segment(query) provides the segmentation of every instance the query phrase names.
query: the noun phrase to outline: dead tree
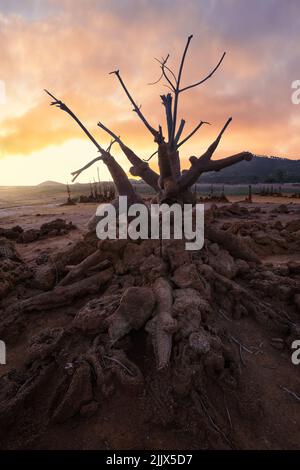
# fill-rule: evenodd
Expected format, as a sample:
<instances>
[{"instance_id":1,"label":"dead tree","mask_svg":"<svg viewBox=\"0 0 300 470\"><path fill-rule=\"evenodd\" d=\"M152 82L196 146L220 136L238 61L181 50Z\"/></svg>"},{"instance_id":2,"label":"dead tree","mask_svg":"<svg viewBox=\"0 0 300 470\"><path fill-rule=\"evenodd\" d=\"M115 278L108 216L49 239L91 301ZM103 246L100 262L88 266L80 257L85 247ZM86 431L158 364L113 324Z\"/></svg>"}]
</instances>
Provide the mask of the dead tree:
<instances>
[{"instance_id":1,"label":"dead tree","mask_svg":"<svg viewBox=\"0 0 300 470\"><path fill-rule=\"evenodd\" d=\"M69 185L67 182L67 191L68 197L67 202L70 203L71 201L71 194Z\"/></svg>"},{"instance_id":2,"label":"dead tree","mask_svg":"<svg viewBox=\"0 0 300 470\"><path fill-rule=\"evenodd\" d=\"M110 129L99 121L98 126L113 138L109 146L106 150L99 144L84 125L68 106L46 90L45 90L53 99L51 104L58 107L69 114L77 123L97 148L100 155L78 170L73 172L73 181L86 169L100 160L106 165L112 177L119 195L123 195L128 197L129 202L136 202L140 199L124 170L112 155L111 150L114 143L118 143L131 165L130 172L132 176L139 177L156 191L158 202L192 202L194 198L191 188L203 172L217 171L243 160L251 160L253 154L245 151L222 159L212 160L213 155L217 148L224 133L233 118L229 118L214 141L201 156L191 156L189 169L182 171L180 159L179 148L191 138L207 122L202 120L184 138L182 135L186 122L183 118L178 122L179 98L185 92L199 86L208 80L217 71L225 56L225 51L216 66L205 77L190 85L182 85L182 77L186 57L191 40L194 36L190 35L184 48L177 75L168 65L169 54L163 60L158 60L161 71L160 77L154 84L164 79L171 92L160 96L165 109L166 123L165 131L161 125L154 127L149 122L132 96L118 70L111 72L116 77L132 105L134 111L152 136L156 145L157 149L147 162L142 159L131 149ZM157 153L158 159L159 174L150 168L148 161Z\"/></svg>"}]
</instances>

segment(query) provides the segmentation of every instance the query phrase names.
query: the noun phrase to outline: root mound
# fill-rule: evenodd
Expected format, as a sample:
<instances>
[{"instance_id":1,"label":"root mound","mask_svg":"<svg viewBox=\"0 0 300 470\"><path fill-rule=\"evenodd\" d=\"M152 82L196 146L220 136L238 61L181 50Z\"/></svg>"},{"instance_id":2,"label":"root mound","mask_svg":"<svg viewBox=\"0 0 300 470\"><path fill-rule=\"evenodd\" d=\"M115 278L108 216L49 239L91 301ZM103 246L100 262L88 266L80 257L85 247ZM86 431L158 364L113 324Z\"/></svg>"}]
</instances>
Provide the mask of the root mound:
<instances>
[{"instance_id":1,"label":"root mound","mask_svg":"<svg viewBox=\"0 0 300 470\"><path fill-rule=\"evenodd\" d=\"M297 391L300 387L290 359L291 343L300 335L299 314L300 283L298 263L278 267L261 263L257 246L263 238L256 234L263 228L234 220L225 226L212 222L207 230L204 248L197 252L186 252L183 241L133 241L122 240L97 242L89 238L62 256L57 255L59 279L54 288L5 305L1 313L0 336L6 338L9 351L12 328L19 325L13 341L21 341L22 335L28 336L26 353L19 368L9 371L0 378L0 435L3 448L160 448L196 449L296 448L298 444ZM280 238L271 243L290 243L297 226L280 229Z\"/></svg>"}]
</instances>

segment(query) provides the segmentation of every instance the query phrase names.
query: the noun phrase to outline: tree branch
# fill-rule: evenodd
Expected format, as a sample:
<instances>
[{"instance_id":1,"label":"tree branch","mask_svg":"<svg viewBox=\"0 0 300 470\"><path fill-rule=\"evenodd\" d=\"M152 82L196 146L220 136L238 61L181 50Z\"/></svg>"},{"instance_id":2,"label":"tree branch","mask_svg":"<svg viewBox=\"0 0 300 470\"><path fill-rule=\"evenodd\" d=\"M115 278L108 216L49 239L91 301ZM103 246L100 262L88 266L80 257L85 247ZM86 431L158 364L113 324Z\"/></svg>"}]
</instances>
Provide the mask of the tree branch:
<instances>
[{"instance_id":1,"label":"tree branch","mask_svg":"<svg viewBox=\"0 0 300 470\"><path fill-rule=\"evenodd\" d=\"M180 84L184 63L185 59L190 42L194 35L190 35L188 38L182 57L179 69L176 85L173 114L173 124L171 140L170 144L173 145L174 143L174 138L176 130L177 113L178 109L178 102L180 90Z\"/></svg>"},{"instance_id":2,"label":"tree branch","mask_svg":"<svg viewBox=\"0 0 300 470\"><path fill-rule=\"evenodd\" d=\"M174 139L174 143L177 145L179 139L182 133L183 129L185 125L185 120L183 119L182 118L176 135Z\"/></svg>"},{"instance_id":3,"label":"tree branch","mask_svg":"<svg viewBox=\"0 0 300 470\"><path fill-rule=\"evenodd\" d=\"M232 156L224 158L218 160L210 161L206 169L205 168L205 172L214 171L219 171L227 167L235 164L239 162L244 160L248 161L252 160L253 156L253 154L249 152L242 152Z\"/></svg>"},{"instance_id":4,"label":"tree branch","mask_svg":"<svg viewBox=\"0 0 300 470\"><path fill-rule=\"evenodd\" d=\"M72 173L74 177L72 181L73 181L86 169L93 165L96 161L102 160L106 165L112 177L119 195L125 195L134 199L137 199L137 196L132 185L123 169L121 167L110 154L109 152L102 148L91 134L79 119L63 102L59 100L53 95L49 92L45 90L48 95L52 97L54 101L50 104L56 106L66 112L77 122L80 127L94 144L97 148L101 155L101 156L94 159L80 169Z\"/></svg>"},{"instance_id":5,"label":"tree branch","mask_svg":"<svg viewBox=\"0 0 300 470\"><path fill-rule=\"evenodd\" d=\"M212 171L218 171L228 166L230 166L244 160L249 161L253 158L253 154L245 151L229 157L223 159L212 161L204 161L195 157L191 157L190 160L192 165L189 170L184 173L181 178L179 184L181 189L186 189L194 184L198 179L202 173Z\"/></svg>"},{"instance_id":6,"label":"tree branch","mask_svg":"<svg viewBox=\"0 0 300 470\"><path fill-rule=\"evenodd\" d=\"M151 154L149 158L145 159L142 160L145 162L149 162L158 152L158 150L155 151Z\"/></svg>"},{"instance_id":7,"label":"tree branch","mask_svg":"<svg viewBox=\"0 0 300 470\"><path fill-rule=\"evenodd\" d=\"M218 63L214 68L205 78L194 84L187 86L183 88L179 91L180 93L192 88L200 85L206 81L214 74L221 64L226 54L226 52L224 52L221 58Z\"/></svg>"},{"instance_id":8,"label":"tree branch","mask_svg":"<svg viewBox=\"0 0 300 470\"><path fill-rule=\"evenodd\" d=\"M170 86L171 91L174 91L175 93L176 88L168 76L166 72L167 71L172 75L176 84L176 77L174 73L166 64L169 58L169 53L166 58L161 60L156 59L159 63L161 67L162 73L160 79L155 83L158 83L161 79L163 77L166 79Z\"/></svg>"},{"instance_id":9,"label":"tree branch","mask_svg":"<svg viewBox=\"0 0 300 470\"><path fill-rule=\"evenodd\" d=\"M121 196L125 195L133 200L137 198L135 191L131 183L126 174L122 168L110 154L106 154L106 155L96 158L89 162L84 166L78 170L71 173L74 177L72 180L73 183L79 175L85 170L91 166L97 161L102 160L107 167L112 177L116 187L118 194Z\"/></svg>"},{"instance_id":10,"label":"tree branch","mask_svg":"<svg viewBox=\"0 0 300 470\"><path fill-rule=\"evenodd\" d=\"M128 177L123 169L117 161L109 154L103 158L103 161L106 165L112 177L116 187L119 196L126 196L132 200L137 200L138 198L132 185Z\"/></svg>"},{"instance_id":11,"label":"tree branch","mask_svg":"<svg viewBox=\"0 0 300 470\"><path fill-rule=\"evenodd\" d=\"M79 119L70 109L66 104L59 100L53 95L48 91L46 89L44 91L55 101L51 102L52 107L53 105L61 109L66 112L73 118L88 137L94 144L97 148L102 155L103 151L105 154L105 151L98 143L92 135L83 124Z\"/></svg>"},{"instance_id":12,"label":"tree branch","mask_svg":"<svg viewBox=\"0 0 300 470\"><path fill-rule=\"evenodd\" d=\"M159 182L159 176L156 172L151 169L147 163L142 161L131 149L121 142L119 144L123 152L126 156L133 166L129 169L132 176L137 176L141 178L150 186L156 191L159 191L158 180Z\"/></svg>"},{"instance_id":13,"label":"tree branch","mask_svg":"<svg viewBox=\"0 0 300 470\"><path fill-rule=\"evenodd\" d=\"M200 123L195 127L193 131L189 134L177 145L177 149L181 146L194 135L203 124L207 124L210 125L210 123L205 121L200 121Z\"/></svg>"},{"instance_id":14,"label":"tree branch","mask_svg":"<svg viewBox=\"0 0 300 470\"><path fill-rule=\"evenodd\" d=\"M100 156L96 158L87 163L86 165L79 169L71 173L72 177L73 175L72 182L74 182L77 178L83 171L87 169L95 163L100 160L103 160L103 158L104 157Z\"/></svg>"},{"instance_id":15,"label":"tree branch","mask_svg":"<svg viewBox=\"0 0 300 470\"><path fill-rule=\"evenodd\" d=\"M223 134L228 126L232 120L232 117L230 117L225 124L219 134L215 141L211 144L207 150L200 158L202 161L206 161L210 160L218 145L221 139Z\"/></svg>"},{"instance_id":16,"label":"tree branch","mask_svg":"<svg viewBox=\"0 0 300 470\"><path fill-rule=\"evenodd\" d=\"M168 141L170 141L172 133L172 128L173 124L172 117L172 96L169 92L167 95L161 95L162 102L165 108L167 125L168 133Z\"/></svg>"},{"instance_id":17,"label":"tree branch","mask_svg":"<svg viewBox=\"0 0 300 470\"><path fill-rule=\"evenodd\" d=\"M217 137L214 142L210 145L206 151L202 156L198 158L194 156L190 157L191 166L190 169L185 172L181 177L179 184L181 188L185 189L189 187L196 182L201 173L205 171L211 171L207 169L211 163L211 158L219 143L223 134L228 126L232 120L230 117L225 124Z\"/></svg>"},{"instance_id":18,"label":"tree branch","mask_svg":"<svg viewBox=\"0 0 300 470\"><path fill-rule=\"evenodd\" d=\"M140 118L144 124L153 136L154 136L155 140L159 137L159 135L158 131L153 128L148 122L135 102L128 90L123 80L120 75L119 70L114 71L110 72L110 74L114 74L116 75L118 79L128 98L132 104L134 109L133 109L137 114Z\"/></svg>"},{"instance_id":19,"label":"tree branch","mask_svg":"<svg viewBox=\"0 0 300 470\"><path fill-rule=\"evenodd\" d=\"M120 138L120 136L118 136L111 130L102 123L99 121L97 124L99 127L107 133L118 143L121 141Z\"/></svg>"},{"instance_id":20,"label":"tree branch","mask_svg":"<svg viewBox=\"0 0 300 470\"><path fill-rule=\"evenodd\" d=\"M130 169L130 173L134 176L139 176L156 191L159 191L158 183L159 175L150 168L148 164L139 158L130 148L125 145L117 135L103 124L99 121L98 126L106 132L117 142L118 142L123 152L133 166Z\"/></svg>"},{"instance_id":21,"label":"tree branch","mask_svg":"<svg viewBox=\"0 0 300 470\"><path fill-rule=\"evenodd\" d=\"M173 71L170 67L166 66L166 61L164 64L164 69L168 71L172 76L174 79L176 84L176 80L177 80L175 75ZM171 88L172 86L173 91L175 91L175 87L173 83L171 83Z\"/></svg>"}]
</instances>

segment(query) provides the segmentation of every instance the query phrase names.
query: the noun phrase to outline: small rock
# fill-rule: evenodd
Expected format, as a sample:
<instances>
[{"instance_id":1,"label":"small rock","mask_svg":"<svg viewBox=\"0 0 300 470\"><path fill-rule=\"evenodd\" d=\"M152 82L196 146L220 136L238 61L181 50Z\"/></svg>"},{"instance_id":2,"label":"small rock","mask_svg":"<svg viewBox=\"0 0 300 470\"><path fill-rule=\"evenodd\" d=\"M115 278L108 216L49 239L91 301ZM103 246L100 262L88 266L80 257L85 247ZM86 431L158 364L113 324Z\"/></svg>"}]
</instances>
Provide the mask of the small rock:
<instances>
[{"instance_id":1,"label":"small rock","mask_svg":"<svg viewBox=\"0 0 300 470\"><path fill-rule=\"evenodd\" d=\"M21 234L19 238L19 242L20 241L23 243L30 243L37 240L38 239L40 234L39 230L33 229L29 229Z\"/></svg>"},{"instance_id":2,"label":"small rock","mask_svg":"<svg viewBox=\"0 0 300 470\"><path fill-rule=\"evenodd\" d=\"M225 250L219 250L218 254L215 256L209 256L208 264L213 267L214 270L220 274L230 279L232 279L237 274L237 270L236 265L232 256Z\"/></svg>"},{"instance_id":3,"label":"small rock","mask_svg":"<svg viewBox=\"0 0 300 470\"><path fill-rule=\"evenodd\" d=\"M276 265L274 268L274 272L279 275L284 276L288 276L289 274L289 267L283 264L279 265Z\"/></svg>"},{"instance_id":4,"label":"small rock","mask_svg":"<svg viewBox=\"0 0 300 470\"><path fill-rule=\"evenodd\" d=\"M178 287L183 288L191 287L200 290L203 288L203 284L201 280L195 265L193 264L186 264L176 269L172 278L172 280Z\"/></svg>"},{"instance_id":5,"label":"small rock","mask_svg":"<svg viewBox=\"0 0 300 470\"><path fill-rule=\"evenodd\" d=\"M105 331L108 327L107 318L115 311L118 306L120 302L120 295L105 295L100 298L96 298L91 300L82 308L78 312L75 317L73 321L74 326L82 331L87 334L94 334L99 333Z\"/></svg>"},{"instance_id":6,"label":"small rock","mask_svg":"<svg viewBox=\"0 0 300 470\"><path fill-rule=\"evenodd\" d=\"M35 282L38 288L39 288L46 291L50 290L54 287L57 280L57 274L55 270L52 266L44 265L39 267L35 274Z\"/></svg>"},{"instance_id":7,"label":"small rock","mask_svg":"<svg viewBox=\"0 0 300 470\"><path fill-rule=\"evenodd\" d=\"M285 214L289 213L289 210L287 206L288 205L282 204L280 205L276 208L273 209L272 212L279 213L285 213Z\"/></svg>"},{"instance_id":8,"label":"small rock","mask_svg":"<svg viewBox=\"0 0 300 470\"><path fill-rule=\"evenodd\" d=\"M167 272L167 266L165 262L158 256L151 254L151 255L145 258L140 266L139 271L140 269L141 275L142 273L145 278L145 279L152 282L159 277L164 276Z\"/></svg>"},{"instance_id":9,"label":"small rock","mask_svg":"<svg viewBox=\"0 0 300 470\"><path fill-rule=\"evenodd\" d=\"M240 259L236 259L238 260L235 260L236 270L237 270L237 274L243 274L248 272L250 268L249 269L249 264L244 260Z\"/></svg>"},{"instance_id":10,"label":"small rock","mask_svg":"<svg viewBox=\"0 0 300 470\"><path fill-rule=\"evenodd\" d=\"M115 340L119 339L127 334L132 329L137 330L143 326L150 317L155 305L155 297L151 288L145 287L128 287L122 297L118 309L108 318L109 328L109 334L112 339Z\"/></svg>"},{"instance_id":11,"label":"small rock","mask_svg":"<svg viewBox=\"0 0 300 470\"><path fill-rule=\"evenodd\" d=\"M164 242L164 250L167 254L171 269L173 271L184 264L189 263L190 261L190 255L189 251L185 249L185 241L183 240L173 240L171 241L173 242L169 243Z\"/></svg>"},{"instance_id":12,"label":"small rock","mask_svg":"<svg viewBox=\"0 0 300 470\"><path fill-rule=\"evenodd\" d=\"M297 219L290 221L286 224L285 229L290 232L296 232L300 230L300 219Z\"/></svg>"}]
</instances>

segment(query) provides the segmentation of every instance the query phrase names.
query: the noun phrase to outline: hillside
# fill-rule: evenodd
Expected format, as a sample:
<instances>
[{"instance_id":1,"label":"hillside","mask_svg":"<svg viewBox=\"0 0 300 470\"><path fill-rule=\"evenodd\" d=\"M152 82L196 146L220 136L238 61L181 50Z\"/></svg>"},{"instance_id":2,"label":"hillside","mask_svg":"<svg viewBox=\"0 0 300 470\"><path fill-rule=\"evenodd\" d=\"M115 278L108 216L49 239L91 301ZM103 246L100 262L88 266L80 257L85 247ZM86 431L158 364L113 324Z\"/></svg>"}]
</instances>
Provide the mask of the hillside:
<instances>
[{"instance_id":1,"label":"hillside","mask_svg":"<svg viewBox=\"0 0 300 470\"><path fill-rule=\"evenodd\" d=\"M209 172L204 174L200 177L199 182L220 183L283 183L287 182L292 183L300 182L300 160L293 160L277 157L255 156L250 162L244 161L240 162L233 166L226 168L219 172Z\"/></svg>"},{"instance_id":2,"label":"hillside","mask_svg":"<svg viewBox=\"0 0 300 470\"><path fill-rule=\"evenodd\" d=\"M58 187L64 186L64 184L59 182L48 180L49 181L45 181L37 185L39 187L47 187L60 186Z\"/></svg>"}]
</instances>

